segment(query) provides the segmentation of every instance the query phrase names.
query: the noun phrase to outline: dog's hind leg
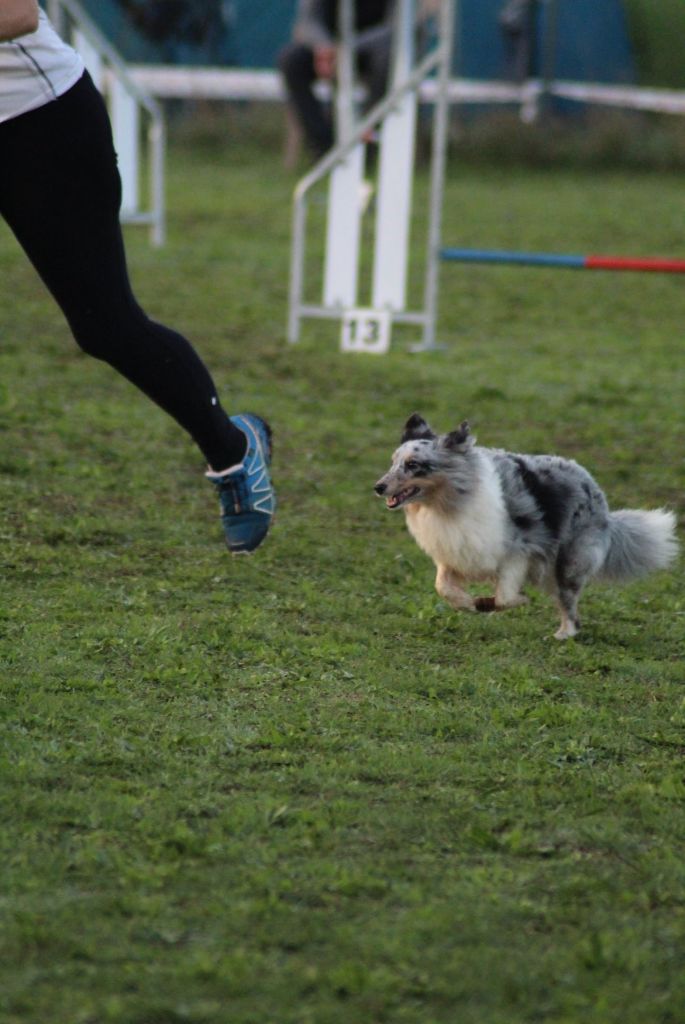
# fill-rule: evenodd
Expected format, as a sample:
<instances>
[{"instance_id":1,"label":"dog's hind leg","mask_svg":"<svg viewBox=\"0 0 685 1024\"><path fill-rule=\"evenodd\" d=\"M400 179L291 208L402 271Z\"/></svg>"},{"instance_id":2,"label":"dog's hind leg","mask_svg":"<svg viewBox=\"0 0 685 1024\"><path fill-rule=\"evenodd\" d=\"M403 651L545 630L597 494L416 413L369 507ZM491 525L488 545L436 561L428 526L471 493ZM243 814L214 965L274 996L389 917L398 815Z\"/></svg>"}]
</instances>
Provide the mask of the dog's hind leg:
<instances>
[{"instance_id":1,"label":"dog's hind leg","mask_svg":"<svg viewBox=\"0 0 685 1024\"><path fill-rule=\"evenodd\" d=\"M460 579L452 569L440 563L437 568L435 587L438 594L452 607L457 610L475 610L474 598L460 587Z\"/></svg>"},{"instance_id":2,"label":"dog's hind leg","mask_svg":"<svg viewBox=\"0 0 685 1024\"><path fill-rule=\"evenodd\" d=\"M561 614L561 623L554 637L560 640L568 639L576 635L581 627L578 612L578 602L584 586L597 572L603 561L605 547L601 533L591 529L583 531L571 543L561 547L558 553L555 568L555 578L557 586L557 599Z\"/></svg>"},{"instance_id":3,"label":"dog's hind leg","mask_svg":"<svg viewBox=\"0 0 685 1024\"><path fill-rule=\"evenodd\" d=\"M556 639L563 640L574 637L579 632L580 624L577 609L578 601L580 594L580 588L574 589L568 586L564 587L559 586L557 598L561 614L561 622L559 628L554 635Z\"/></svg>"},{"instance_id":4,"label":"dog's hind leg","mask_svg":"<svg viewBox=\"0 0 685 1024\"><path fill-rule=\"evenodd\" d=\"M554 637L560 640L569 639L577 634L580 628L580 621L578 613L578 601L585 582L591 574L594 564L591 547L585 548L576 540L573 544L563 547L559 551L555 567L555 578L557 586L557 600L561 614L561 623Z\"/></svg>"}]
</instances>

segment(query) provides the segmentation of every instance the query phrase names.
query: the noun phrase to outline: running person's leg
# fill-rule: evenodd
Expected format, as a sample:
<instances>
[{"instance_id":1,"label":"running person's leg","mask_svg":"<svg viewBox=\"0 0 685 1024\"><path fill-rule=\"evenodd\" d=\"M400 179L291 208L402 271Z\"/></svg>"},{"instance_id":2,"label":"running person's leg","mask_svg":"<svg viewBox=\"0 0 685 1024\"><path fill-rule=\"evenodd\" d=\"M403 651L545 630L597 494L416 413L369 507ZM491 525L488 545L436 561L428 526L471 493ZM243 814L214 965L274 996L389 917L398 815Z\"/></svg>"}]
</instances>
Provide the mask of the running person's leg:
<instances>
[{"instance_id":1,"label":"running person's leg","mask_svg":"<svg viewBox=\"0 0 685 1024\"><path fill-rule=\"evenodd\" d=\"M0 125L0 210L66 316L77 343L88 353L109 363L168 413L193 437L213 471L220 472L249 458L250 437L222 410L211 376L190 343L178 333L149 319L136 301L129 282L119 216L121 189L108 116L102 99L86 73L79 83L56 101ZM260 446L265 461L269 461L266 440Z\"/></svg>"},{"instance_id":2,"label":"running person's leg","mask_svg":"<svg viewBox=\"0 0 685 1024\"><path fill-rule=\"evenodd\" d=\"M208 371L188 341L178 333L149 319L134 298L129 281L119 220L120 184L109 121L101 96L86 76L60 99L1 125L2 157L0 161L0 210L64 313L78 344L88 353L109 363L179 422L193 437L213 469L220 470L240 461L245 450L244 438L222 409Z\"/></svg>"}]
</instances>

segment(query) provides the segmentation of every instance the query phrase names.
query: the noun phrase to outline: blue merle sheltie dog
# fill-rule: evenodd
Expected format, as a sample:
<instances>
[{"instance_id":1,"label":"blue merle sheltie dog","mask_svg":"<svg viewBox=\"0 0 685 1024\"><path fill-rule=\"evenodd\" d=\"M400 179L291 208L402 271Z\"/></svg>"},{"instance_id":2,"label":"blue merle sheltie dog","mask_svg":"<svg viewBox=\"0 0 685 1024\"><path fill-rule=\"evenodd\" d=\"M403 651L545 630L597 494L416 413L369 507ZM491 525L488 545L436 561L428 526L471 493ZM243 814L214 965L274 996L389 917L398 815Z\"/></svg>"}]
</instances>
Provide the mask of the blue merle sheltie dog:
<instances>
[{"instance_id":1,"label":"blue merle sheltie dog","mask_svg":"<svg viewBox=\"0 0 685 1024\"><path fill-rule=\"evenodd\" d=\"M384 498L388 509L404 509L409 532L437 566L436 590L455 610L488 611L515 607L528 602L521 589L527 583L544 587L556 597L562 618L555 636L560 640L573 637L579 630L578 601L584 586L592 579L625 580L668 566L676 556L675 515L665 510L609 510L605 496L591 475L574 461L550 455L525 455L477 446L466 421L449 434L437 435L420 415L410 416L388 472L377 481L374 491ZM466 584L489 580L495 583L494 597L473 597L465 589Z\"/></svg>"}]
</instances>

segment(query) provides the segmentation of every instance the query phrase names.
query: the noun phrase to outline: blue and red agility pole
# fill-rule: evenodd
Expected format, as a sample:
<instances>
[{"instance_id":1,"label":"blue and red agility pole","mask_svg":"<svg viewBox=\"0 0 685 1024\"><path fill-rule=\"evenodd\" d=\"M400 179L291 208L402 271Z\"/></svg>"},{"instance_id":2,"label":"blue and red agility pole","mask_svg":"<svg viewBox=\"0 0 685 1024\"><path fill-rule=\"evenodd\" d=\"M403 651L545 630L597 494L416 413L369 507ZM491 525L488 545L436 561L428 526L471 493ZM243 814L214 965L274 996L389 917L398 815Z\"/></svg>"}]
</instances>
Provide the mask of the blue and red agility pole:
<instances>
[{"instance_id":1,"label":"blue and red agility pole","mask_svg":"<svg viewBox=\"0 0 685 1024\"><path fill-rule=\"evenodd\" d=\"M567 269L673 273L685 273L685 260L652 258L634 258L592 255L588 256L463 248L446 248L441 251L441 259L448 261L497 264L513 264Z\"/></svg>"}]
</instances>

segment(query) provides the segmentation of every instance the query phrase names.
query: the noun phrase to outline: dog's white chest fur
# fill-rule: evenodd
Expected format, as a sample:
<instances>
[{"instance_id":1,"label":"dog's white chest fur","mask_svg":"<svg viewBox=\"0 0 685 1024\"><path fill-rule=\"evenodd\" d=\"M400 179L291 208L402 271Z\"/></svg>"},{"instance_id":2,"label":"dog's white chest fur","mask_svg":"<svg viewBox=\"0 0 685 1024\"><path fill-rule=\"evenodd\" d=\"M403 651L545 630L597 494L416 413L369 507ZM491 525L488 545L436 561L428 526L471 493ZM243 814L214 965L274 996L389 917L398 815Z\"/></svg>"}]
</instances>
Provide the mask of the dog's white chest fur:
<instances>
[{"instance_id":1,"label":"dog's white chest fur","mask_svg":"<svg viewBox=\"0 0 685 1024\"><path fill-rule=\"evenodd\" d=\"M474 580L485 579L496 575L505 553L505 508L499 481L493 467L484 460L483 476L475 493L469 496L462 507L451 511L444 511L429 505L419 504L408 506L406 512L408 529L420 547L432 558L436 565L448 566L465 579Z\"/></svg>"}]
</instances>

